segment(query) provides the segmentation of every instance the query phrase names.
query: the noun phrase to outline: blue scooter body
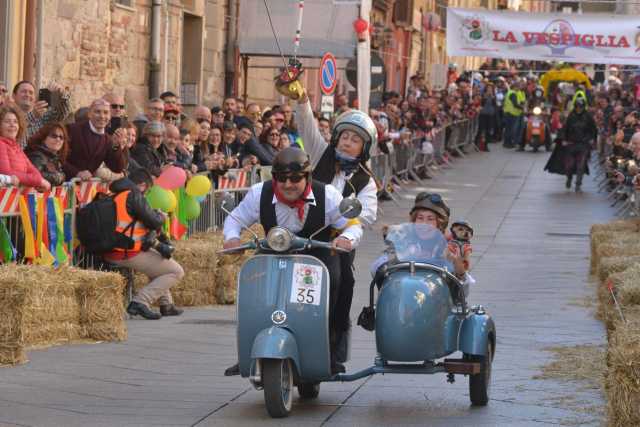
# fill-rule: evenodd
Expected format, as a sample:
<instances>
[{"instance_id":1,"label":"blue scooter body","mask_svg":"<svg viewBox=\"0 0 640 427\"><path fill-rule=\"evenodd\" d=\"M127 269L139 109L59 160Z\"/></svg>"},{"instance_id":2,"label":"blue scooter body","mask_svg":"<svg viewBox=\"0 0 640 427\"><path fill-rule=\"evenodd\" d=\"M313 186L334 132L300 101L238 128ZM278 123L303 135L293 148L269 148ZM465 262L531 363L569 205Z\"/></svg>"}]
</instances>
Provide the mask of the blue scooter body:
<instances>
[{"instance_id":1,"label":"blue scooter body","mask_svg":"<svg viewBox=\"0 0 640 427\"><path fill-rule=\"evenodd\" d=\"M243 377L249 377L255 360L263 358L291 359L296 368L299 378L309 381L318 381L331 377L330 360L328 318L329 284L329 274L325 265L315 257L304 255L276 254L259 254L247 260L240 270L238 281L237 341L240 372Z\"/></svg>"},{"instance_id":2,"label":"blue scooter body","mask_svg":"<svg viewBox=\"0 0 640 427\"><path fill-rule=\"evenodd\" d=\"M488 337L495 336L495 327L491 318L483 312L457 310L450 288L441 272L422 267L413 270L408 267L391 271L385 278L378 297L376 311L376 339L377 349L384 360L400 362L413 362L438 359L449 355L459 350L466 354L477 355L485 355Z\"/></svg>"}]
</instances>

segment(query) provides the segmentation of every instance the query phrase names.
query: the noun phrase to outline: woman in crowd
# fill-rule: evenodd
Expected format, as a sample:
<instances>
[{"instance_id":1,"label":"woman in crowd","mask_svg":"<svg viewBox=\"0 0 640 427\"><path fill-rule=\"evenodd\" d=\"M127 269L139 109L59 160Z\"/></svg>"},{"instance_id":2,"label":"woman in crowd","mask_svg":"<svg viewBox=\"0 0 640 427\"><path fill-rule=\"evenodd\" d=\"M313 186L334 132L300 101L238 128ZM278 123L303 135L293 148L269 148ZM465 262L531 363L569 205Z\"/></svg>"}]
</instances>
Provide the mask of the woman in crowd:
<instances>
[{"instance_id":1,"label":"woman in crowd","mask_svg":"<svg viewBox=\"0 0 640 427\"><path fill-rule=\"evenodd\" d=\"M16 107L5 103L0 109L0 174L10 177L13 185L21 185L33 187L40 191L49 191L51 187L50 182L43 178L38 170L24 153L22 149L17 141L21 139L26 130L26 126L21 112Z\"/></svg>"},{"instance_id":2,"label":"woman in crowd","mask_svg":"<svg viewBox=\"0 0 640 427\"><path fill-rule=\"evenodd\" d=\"M66 178L62 167L69 152L68 137L65 127L62 123L52 123L44 126L30 139L26 148L25 153L29 159L40 172L43 178L47 180L52 186L58 186L63 184Z\"/></svg>"},{"instance_id":3,"label":"woman in crowd","mask_svg":"<svg viewBox=\"0 0 640 427\"><path fill-rule=\"evenodd\" d=\"M277 129L268 128L259 136L260 143L268 154L273 157L280 151L280 143L283 138L287 139L289 141L288 135L281 135Z\"/></svg>"},{"instance_id":4,"label":"woman in crowd","mask_svg":"<svg viewBox=\"0 0 640 427\"><path fill-rule=\"evenodd\" d=\"M166 162L164 157L159 149L163 142L165 134L165 125L161 122L153 121L146 124L143 129L143 135L136 143L131 152L131 157L142 167L148 170L154 177L159 177Z\"/></svg>"}]
</instances>

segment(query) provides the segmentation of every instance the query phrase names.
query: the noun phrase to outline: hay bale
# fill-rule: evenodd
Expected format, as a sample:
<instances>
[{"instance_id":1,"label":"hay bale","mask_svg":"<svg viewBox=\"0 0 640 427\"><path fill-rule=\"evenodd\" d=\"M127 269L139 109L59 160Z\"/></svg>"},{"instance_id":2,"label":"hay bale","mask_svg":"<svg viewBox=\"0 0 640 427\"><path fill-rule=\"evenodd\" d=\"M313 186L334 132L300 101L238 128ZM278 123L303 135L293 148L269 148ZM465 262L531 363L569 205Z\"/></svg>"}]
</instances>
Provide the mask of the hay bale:
<instances>
[{"instance_id":1,"label":"hay bale","mask_svg":"<svg viewBox=\"0 0 640 427\"><path fill-rule=\"evenodd\" d=\"M631 233L628 231L599 231L591 233L591 259L590 270L592 274L597 274L598 264L603 256L600 254L602 246L610 244L617 244L620 246L630 244L637 244L640 240L640 233ZM611 250L610 246L609 248L604 251Z\"/></svg>"},{"instance_id":2,"label":"hay bale","mask_svg":"<svg viewBox=\"0 0 640 427\"><path fill-rule=\"evenodd\" d=\"M18 290L16 286L9 286L8 283L0 281L0 303L4 306L2 322L0 320L0 365L9 365L27 362L23 344L21 339L22 331L22 320L24 311L17 308L23 307L26 296L26 292L21 289Z\"/></svg>"},{"instance_id":3,"label":"hay bale","mask_svg":"<svg viewBox=\"0 0 640 427\"><path fill-rule=\"evenodd\" d=\"M124 284L120 275L116 274L65 267L58 269L42 266L7 264L0 266L0 298L6 309L0 329L0 363L13 364L24 360L24 348L28 346L44 347L65 342L90 339L95 340L104 340L106 335L116 339L126 339L126 326L123 319L122 292ZM92 335L93 326L99 322L103 330L112 330L111 334Z\"/></svg>"},{"instance_id":4,"label":"hay bale","mask_svg":"<svg viewBox=\"0 0 640 427\"><path fill-rule=\"evenodd\" d=\"M622 272L612 274L607 280L612 282L619 303L624 306L640 305L640 264L636 263L631 266Z\"/></svg>"},{"instance_id":5,"label":"hay bale","mask_svg":"<svg viewBox=\"0 0 640 427\"><path fill-rule=\"evenodd\" d=\"M615 273L624 271L636 263L640 262L640 256L615 256L611 257L606 257L601 259L599 263L598 270L598 275L601 282L603 282L610 276Z\"/></svg>"},{"instance_id":6,"label":"hay bale","mask_svg":"<svg viewBox=\"0 0 640 427\"><path fill-rule=\"evenodd\" d=\"M608 374L605 383L605 387L608 403L608 414L610 425L615 426L635 426L640 425L640 309L626 312L627 324L620 322L610 336L607 358Z\"/></svg>"},{"instance_id":7,"label":"hay bale","mask_svg":"<svg viewBox=\"0 0 640 427\"><path fill-rule=\"evenodd\" d=\"M636 218L626 219L615 220L608 223L602 224L594 224L591 226L590 233L592 235L599 232L625 231L638 232L640 231L640 219Z\"/></svg>"},{"instance_id":8,"label":"hay bale","mask_svg":"<svg viewBox=\"0 0 640 427\"><path fill-rule=\"evenodd\" d=\"M215 290L215 282L217 259L217 251L222 248L223 237L221 232L208 232L191 235L188 239L175 242L176 249L173 258L184 268L185 276L171 291L175 304L179 306L195 306L212 305L216 303ZM137 291L146 285L150 280L142 273L135 273L134 278L134 290Z\"/></svg>"}]
</instances>

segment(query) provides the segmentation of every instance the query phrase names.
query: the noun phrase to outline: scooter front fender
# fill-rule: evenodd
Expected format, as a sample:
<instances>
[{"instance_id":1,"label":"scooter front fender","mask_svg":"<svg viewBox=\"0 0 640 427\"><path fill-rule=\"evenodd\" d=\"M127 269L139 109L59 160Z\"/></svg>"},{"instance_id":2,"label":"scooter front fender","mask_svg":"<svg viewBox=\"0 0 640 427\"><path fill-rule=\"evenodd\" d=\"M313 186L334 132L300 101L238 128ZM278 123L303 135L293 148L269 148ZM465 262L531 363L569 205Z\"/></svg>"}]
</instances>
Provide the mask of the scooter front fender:
<instances>
[{"instance_id":1,"label":"scooter front fender","mask_svg":"<svg viewBox=\"0 0 640 427\"><path fill-rule=\"evenodd\" d=\"M486 314L478 314L474 313L464 320L461 328L459 342L459 350L466 354L477 355L486 355L487 341L491 339L494 349L493 354L495 354L496 334L495 326L491 317Z\"/></svg>"},{"instance_id":2,"label":"scooter front fender","mask_svg":"<svg viewBox=\"0 0 640 427\"><path fill-rule=\"evenodd\" d=\"M296 340L292 333L288 329L272 326L259 332L255 338L252 346L251 355L251 359L260 359L264 358L279 359L291 359L298 370L300 366L298 348Z\"/></svg>"}]
</instances>

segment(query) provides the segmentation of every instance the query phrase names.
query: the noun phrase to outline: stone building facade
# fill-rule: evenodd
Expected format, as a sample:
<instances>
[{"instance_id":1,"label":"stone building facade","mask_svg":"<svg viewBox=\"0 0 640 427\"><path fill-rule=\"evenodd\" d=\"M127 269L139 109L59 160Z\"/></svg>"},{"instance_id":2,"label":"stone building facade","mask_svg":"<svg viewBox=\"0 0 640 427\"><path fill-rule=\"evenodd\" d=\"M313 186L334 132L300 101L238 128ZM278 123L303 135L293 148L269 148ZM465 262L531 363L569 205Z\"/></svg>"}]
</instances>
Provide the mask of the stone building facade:
<instances>
[{"instance_id":1,"label":"stone building facade","mask_svg":"<svg viewBox=\"0 0 640 427\"><path fill-rule=\"evenodd\" d=\"M75 108L84 105L110 91L124 95L130 117L141 110L150 95L152 16L153 0L43 0L43 41L40 56L42 83L57 81L70 89ZM160 48L157 93L168 90L181 94L186 105L220 103L224 95L227 0L163 0L159 2ZM7 83L11 85L21 78L14 72ZM19 33L20 29L12 29L12 35ZM38 67L36 51L34 67Z\"/></svg>"}]
</instances>

